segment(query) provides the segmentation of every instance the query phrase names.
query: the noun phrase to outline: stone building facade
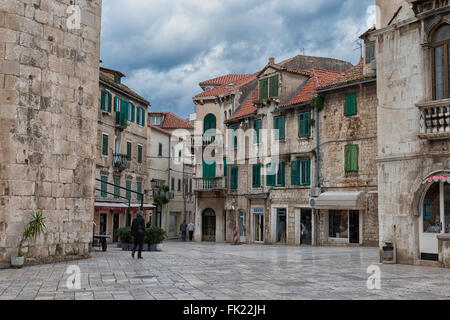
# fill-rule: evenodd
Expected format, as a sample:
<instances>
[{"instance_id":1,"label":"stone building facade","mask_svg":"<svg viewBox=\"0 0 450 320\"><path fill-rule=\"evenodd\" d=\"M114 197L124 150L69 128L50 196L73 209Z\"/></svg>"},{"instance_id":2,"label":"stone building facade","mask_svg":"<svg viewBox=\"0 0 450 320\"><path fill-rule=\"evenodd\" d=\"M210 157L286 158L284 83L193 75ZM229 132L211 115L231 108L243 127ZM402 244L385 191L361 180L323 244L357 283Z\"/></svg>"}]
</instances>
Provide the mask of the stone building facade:
<instances>
[{"instance_id":1,"label":"stone building facade","mask_svg":"<svg viewBox=\"0 0 450 320\"><path fill-rule=\"evenodd\" d=\"M141 206L141 197L144 205L144 219L149 220L151 212L154 209L147 168L147 150L148 146L147 115L150 103L121 82L125 75L119 71L100 67L100 90L98 94L98 102L97 109L98 115L96 161L96 178L102 181L96 180L95 205L94 221L95 225L94 232L97 234L110 235L109 242L118 242L118 229L130 225L132 220L136 215ZM120 187L132 190L143 194L144 196L122 189ZM127 218L127 207L131 205L130 211Z\"/></svg>"},{"instance_id":2,"label":"stone building facade","mask_svg":"<svg viewBox=\"0 0 450 320\"><path fill-rule=\"evenodd\" d=\"M71 14L68 10L69 2L54 0L44 1L2 0L0 4L0 96L1 104L0 124L0 264L9 264L10 255L16 255L23 231L32 213L41 211L46 219L45 234L30 243L26 255L28 261L53 261L61 259L88 257L92 235L96 146L96 131L98 116L97 102L98 92L101 10L101 0L94 0L81 3L81 21L80 28L67 23Z\"/></svg>"},{"instance_id":3,"label":"stone building facade","mask_svg":"<svg viewBox=\"0 0 450 320\"><path fill-rule=\"evenodd\" d=\"M449 1L386 1L378 0L377 29L369 34L377 39L377 77L384 80L377 83L378 99L378 153L377 157L379 196L380 254L386 244L394 246L396 262L412 264L434 263L441 258L439 238L445 238L450 230L450 117L449 87L450 5Z\"/></svg>"}]
</instances>

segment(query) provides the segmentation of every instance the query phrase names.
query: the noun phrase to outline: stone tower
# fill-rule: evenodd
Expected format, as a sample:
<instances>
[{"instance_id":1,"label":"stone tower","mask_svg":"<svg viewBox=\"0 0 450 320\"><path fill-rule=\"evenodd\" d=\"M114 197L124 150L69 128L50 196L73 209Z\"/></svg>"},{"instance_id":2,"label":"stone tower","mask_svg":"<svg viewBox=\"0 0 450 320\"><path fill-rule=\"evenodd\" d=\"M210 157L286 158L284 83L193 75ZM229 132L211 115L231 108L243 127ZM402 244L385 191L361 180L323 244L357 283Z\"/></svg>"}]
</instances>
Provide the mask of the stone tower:
<instances>
[{"instance_id":1,"label":"stone tower","mask_svg":"<svg viewBox=\"0 0 450 320\"><path fill-rule=\"evenodd\" d=\"M0 0L0 266L9 264L10 256L17 254L22 232L32 213L39 211L45 215L47 228L45 234L28 245L26 259L44 262L89 256L89 244L92 238L93 220L96 138L96 126L98 114L100 33L101 23L101 0Z\"/></svg>"}]
</instances>

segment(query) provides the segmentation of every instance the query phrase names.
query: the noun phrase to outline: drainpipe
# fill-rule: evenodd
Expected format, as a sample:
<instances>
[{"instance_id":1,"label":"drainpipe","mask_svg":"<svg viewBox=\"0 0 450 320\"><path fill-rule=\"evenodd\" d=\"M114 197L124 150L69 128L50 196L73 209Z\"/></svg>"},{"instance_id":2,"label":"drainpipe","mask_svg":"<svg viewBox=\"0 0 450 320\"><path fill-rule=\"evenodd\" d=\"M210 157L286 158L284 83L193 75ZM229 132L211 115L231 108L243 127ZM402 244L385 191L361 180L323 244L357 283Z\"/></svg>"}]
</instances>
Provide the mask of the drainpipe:
<instances>
[{"instance_id":1,"label":"drainpipe","mask_svg":"<svg viewBox=\"0 0 450 320\"><path fill-rule=\"evenodd\" d=\"M320 133L319 129L320 125L319 120L319 111L317 107L315 107L315 116L316 120L315 124L316 134L316 159L315 176L315 180L314 187L319 189L320 185L319 181L320 171ZM314 241L313 245L320 246L320 210L313 209L313 212L315 232L313 240Z\"/></svg>"},{"instance_id":2,"label":"drainpipe","mask_svg":"<svg viewBox=\"0 0 450 320\"><path fill-rule=\"evenodd\" d=\"M172 156L171 151L171 141L172 135L169 135L169 151L168 156L169 154L168 161L168 180L169 194L171 191L171 160ZM166 218L168 218L168 219L170 223L170 200L169 203L167 205L167 211ZM168 221L166 219L165 224L167 225ZM167 229L165 225L164 227L165 231Z\"/></svg>"}]
</instances>

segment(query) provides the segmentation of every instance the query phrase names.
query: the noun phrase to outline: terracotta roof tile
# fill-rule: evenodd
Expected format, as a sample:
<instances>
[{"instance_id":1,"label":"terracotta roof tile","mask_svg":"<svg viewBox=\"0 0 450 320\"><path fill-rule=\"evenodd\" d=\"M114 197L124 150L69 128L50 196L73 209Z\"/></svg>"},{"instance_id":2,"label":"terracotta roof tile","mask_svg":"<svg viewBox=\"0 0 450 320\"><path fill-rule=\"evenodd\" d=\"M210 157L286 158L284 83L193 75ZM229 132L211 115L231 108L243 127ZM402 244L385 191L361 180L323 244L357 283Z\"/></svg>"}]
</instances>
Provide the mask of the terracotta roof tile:
<instances>
[{"instance_id":1,"label":"terracotta roof tile","mask_svg":"<svg viewBox=\"0 0 450 320\"><path fill-rule=\"evenodd\" d=\"M363 71L364 65L364 60L361 60L358 64L343 73L332 81L325 85L320 86L315 89L319 90L337 87L359 81L371 79L375 79L375 76L365 76Z\"/></svg>"},{"instance_id":2,"label":"terracotta roof tile","mask_svg":"<svg viewBox=\"0 0 450 320\"><path fill-rule=\"evenodd\" d=\"M299 104L307 102L311 100L313 93L317 87L323 86L332 81L342 74L339 72L320 69L310 69L306 70L311 76L302 86L298 92L293 96L291 100L281 106L281 108L285 107Z\"/></svg>"},{"instance_id":3,"label":"terracotta roof tile","mask_svg":"<svg viewBox=\"0 0 450 320\"><path fill-rule=\"evenodd\" d=\"M194 99L197 99L205 97L214 97L222 95L230 92L242 86L247 84L256 79L256 77L258 73L253 73L255 74L248 75L245 77L239 80L234 82L234 86L229 88L228 84L227 84L220 86L208 91L206 91L195 96Z\"/></svg>"},{"instance_id":4,"label":"terracotta roof tile","mask_svg":"<svg viewBox=\"0 0 450 320\"><path fill-rule=\"evenodd\" d=\"M165 115L164 120L160 128L167 129L194 129L194 126L192 125L187 121L170 112L150 112L149 115L153 115L158 114Z\"/></svg>"},{"instance_id":5,"label":"terracotta roof tile","mask_svg":"<svg viewBox=\"0 0 450 320\"><path fill-rule=\"evenodd\" d=\"M150 124L148 120L148 127L149 127L156 130L161 132L170 136L173 135L168 131L163 129L157 126Z\"/></svg>"},{"instance_id":6,"label":"terracotta roof tile","mask_svg":"<svg viewBox=\"0 0 450 320\"><path fill-rule=\"evenodd\" d=\"M237 111L233 116L228 119L227 118L227 122L243 117L251 115L255 113L257 109L256 106L254 106L253 102L257 100L258 100L259 95L259 91L257 87L256 87L251 96Z\"/></svg>"},{"instance_id":7,"label":"terracotta roof tile","mask_svg":"<svg viewBox=\"0 0 450 320\"><path fill-rule=\"evenodd\" d=\"M227 74L229 75L222 76L208 80L198 83L201 85L199 86L214 85L224 85L229 84L247 77L250 76L247 74Z\"/></svg>"}]
</instances>

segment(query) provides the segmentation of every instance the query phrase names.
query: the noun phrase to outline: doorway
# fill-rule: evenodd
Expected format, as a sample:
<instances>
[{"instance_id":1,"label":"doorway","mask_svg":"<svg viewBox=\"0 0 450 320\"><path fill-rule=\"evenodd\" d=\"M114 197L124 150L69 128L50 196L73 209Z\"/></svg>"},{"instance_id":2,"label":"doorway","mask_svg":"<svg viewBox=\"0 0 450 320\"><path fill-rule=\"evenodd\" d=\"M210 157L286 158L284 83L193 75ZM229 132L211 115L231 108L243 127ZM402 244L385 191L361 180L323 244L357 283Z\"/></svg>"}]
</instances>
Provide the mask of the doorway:
<instances>
[{"instance_id":1,"label":"doorway","mask_svg":"<svg viewBox=\"0 0 450 320\"><path fill-rule=\"evenodd\" d=\"M360 242L360 238L359 225L360 227L359 218L359 211L350 211L349 218L349 241L350 243L359 244Z\"/></svg>"},{"instance_id":2,"label":"doorway","mask_svg":"<svg viewBox=\"0 0 450 320\"><path fill-rule=\"evenodd\" d=\"M102 235L106 235L107 229L107 214L101 214L100 217L99 230L99 234Z\"/></svg>"},{"instance_id":3,"label":"doorway","mask_svg":"<svg viewBox=\"0 0 450 320\"><path fill-rule=\"evenodd\" d=\"M245 243L246 241L246 235L247 231L246 224L246 215L244 211L241 211L240 214L239 224L239 228L240 242Z\"/></svg>"},{"instance_id":4,"label":"doorway","mask_svg":"<svg viewBox=\"0 0 450 320\"><path fill-rule=\"evenodd\" d=\"M216 215L213 209L207 209L203 212L202 219L202 237L203 241L210 242L215 242L216 240Z\"/></svg>"},{"instance_id":5,"label":"doorway","mask_svg":"<svg viewBox=\"0 0 450 320\"><path fill-rule=\"evenodd\" d=\"M283 208L279 208L276 212L277 214L276 219L277 217L276 224L276 242L279 243L286 243L287 241L287 227L286 222L287 224L287 209Z\"/></svg>"},{"instance_id":6,"label":"doorway","mask_svg":"<svg viewBox=\"0 0 450 320\"><path fill-rule=\"evenodd\" d=\"M254 229L255 235L254 240L256 243L260 243L264 242L264 209L260 208L262 209L253 209L254 219Z\"/></svg>"},{"instance_id":7,"label":"doorway","mask_svg":"<svg viewBox=\"0 0 450 320\"><path fill-rule=\"evenodd\" d=\"M312 245L312 210L310 209L301 209L301 233L300 244L303 245Z\"/></svg>"},{"instance_id":8,"label":"doorway","mask_svg":"<svg viewBox=\"0 0 450 320\"><path fill-rule=\"evenodd\" d=\"M113 215L113 242L118 242L118 238L119 220L120 216L117 213Z\"/></svg>"}]
</instances>

